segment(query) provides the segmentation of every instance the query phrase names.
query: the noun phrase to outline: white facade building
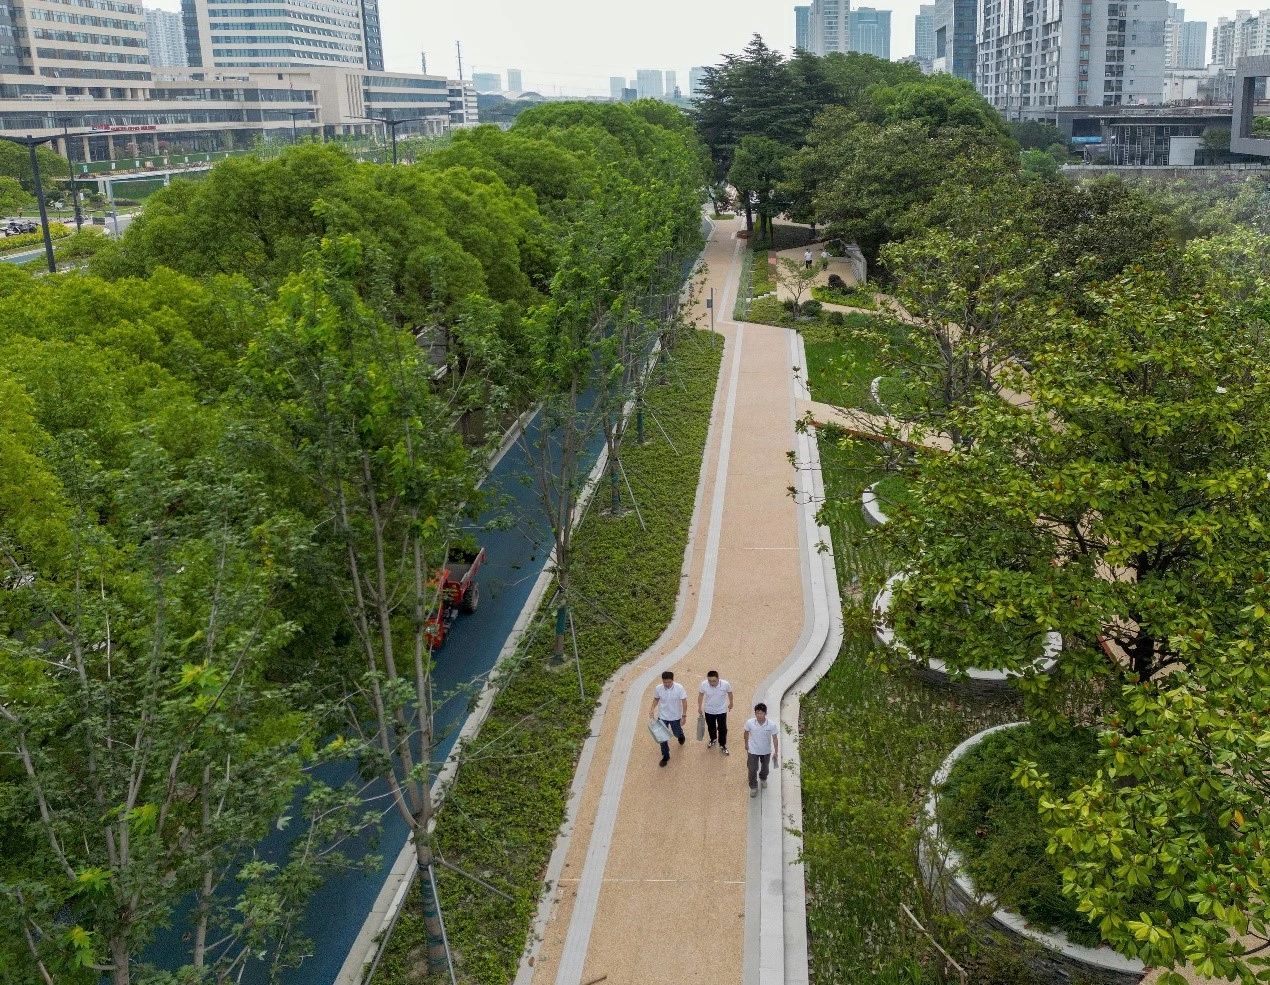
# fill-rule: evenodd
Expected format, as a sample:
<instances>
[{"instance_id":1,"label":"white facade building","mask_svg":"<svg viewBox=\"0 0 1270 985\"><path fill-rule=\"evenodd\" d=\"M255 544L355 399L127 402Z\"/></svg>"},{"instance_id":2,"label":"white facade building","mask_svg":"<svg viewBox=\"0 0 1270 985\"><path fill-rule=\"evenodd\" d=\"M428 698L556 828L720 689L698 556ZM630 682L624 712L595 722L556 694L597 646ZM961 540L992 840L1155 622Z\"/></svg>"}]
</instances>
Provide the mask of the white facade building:
<instances>
[{"instance_id":1,"label":"white facade building","mask_svg":"<svg viewBox=\"0 0 1270 985\"><path fill-rule=\"evenodd\" d=\"M1270 55L1270 8L1256 12L1238 9L1233 19L1219 18L1213 33L1210 62L1232 70L1240 58Z\"/></svg>"},{"instance_id":2,"label":"white facade building","mask_svg":"<svg viewBox=\"0 0 1270 985\"><path fill-rule=\"evenodd\" d=\"M189 67L206 69L331 66L383 70L383 59L377 0L270 0L268 6L236 0L181 0Z\"/></svg>"},{"instance_id":3,"label":"white facade building","mask_svg":"<svg viewBox=\"0 0 1270 985\"><path fill-rule=\"evenodd\" d=\"M981 93L1008 118L1041 115L1060 106L1142 105L1161 102L1163 88L1166 0L979 0L977 85Z\"/></svg>"},{"instance_id":4,"label":"white facade building","mask_svg":"<svg viewBox=\"0 0 1270 985\"><path fill-rule=\"evenodd\" d=\"M187 62L185 42L181 16L177 13L153 8L146 8L145 12L148 47L151 65L156 68L184 68Z\"/></svg>"},{"instance_id":5,"label":"white facade building","mask_svg":"<svg viewBox=\"0 0 1270 985\"><path fill-rule=\"evenodd\" d=\"M851 50L850 14L851 10L850 0L812 0L809 22L809 50L813 53L821 56L835 52L845 53Z\"/></svg>"},{"instance_id":6,"label":"white facade building","mask_svg":"<svg viewBox=\"0 0 1270 985\"><path fill-rule=\"evenodd\" d=\"M1168 3L1165 30L1165 69L1202 69L1206 66L1207 46L1207 22L1186 20L1185 10L1173 3Z\"/></svg>"},{"instance_id":7,"label":"white facade building","mask_svg":"<svg viewBox=\"0 0 1270 985\"><path fill-rule=\"evenodd\" d=\"M636 73L636 82L637 98L642 99L662 99L665 94L664 76L662 70L639 69Z\"/></svg>"}]
</instances>

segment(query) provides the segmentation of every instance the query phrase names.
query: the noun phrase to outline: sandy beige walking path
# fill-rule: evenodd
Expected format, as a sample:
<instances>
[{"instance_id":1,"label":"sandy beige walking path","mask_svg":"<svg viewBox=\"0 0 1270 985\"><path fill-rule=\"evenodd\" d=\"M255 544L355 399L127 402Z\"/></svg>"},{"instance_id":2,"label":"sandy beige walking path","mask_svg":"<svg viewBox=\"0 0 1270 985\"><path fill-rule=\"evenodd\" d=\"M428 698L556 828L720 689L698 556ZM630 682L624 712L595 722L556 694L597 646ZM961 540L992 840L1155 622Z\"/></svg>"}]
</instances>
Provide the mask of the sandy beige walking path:
<instances>
[{"instance_id":1,"label":"sandy beige walking path","mask_svg":"<svg viewBox=\"0 0 1270 985\"><path fill-rule=\"evenodd\" d=\"M757 687L790 656L803 634L806 612L797 507L787 491L794 477L787 455L795 446L791 336L784 328L732 323L738 256L733 222L718 224L705 252L716 299L716 329L725 339L725 351L678 619L664 639L611 688L568 833L568 844L531 972L519 979L541 985L580 985L606 975L605 985L671 981L741 983L746 919L748 826L763 800L748 798L742 728ZM644 728L652 691L640 679L671 668L690 693L689 743L673 749L669 766L658 768L659 752ZM730 718L730 758L694 739L696 686L712 667L732 682L737 705ZM638 683L639 712L634 723L623 708Z\"/></svg>"}]
</instances>

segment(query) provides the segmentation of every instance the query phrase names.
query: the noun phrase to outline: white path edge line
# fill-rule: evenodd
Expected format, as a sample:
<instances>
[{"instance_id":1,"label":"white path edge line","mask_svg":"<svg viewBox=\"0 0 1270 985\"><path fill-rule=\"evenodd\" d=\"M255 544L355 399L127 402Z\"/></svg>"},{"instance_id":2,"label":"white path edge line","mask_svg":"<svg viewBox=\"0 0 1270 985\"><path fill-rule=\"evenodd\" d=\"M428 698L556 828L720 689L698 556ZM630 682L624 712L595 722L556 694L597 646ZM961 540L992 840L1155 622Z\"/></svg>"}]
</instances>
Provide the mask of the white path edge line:
<instances>
[{"instance_id":1,"label":"white path edge line","mask_svg":"<svg viewBox=\"0 0 1270 985\"><path fill-rule=\"evenodd\" d=\"M622 717L611 753L585 863L579 882L555 985L580 985L619 809L622 790L646 689L661 668L654 666L645 671L632 683L623 706ZM738 324L733 349L727 400L723 417L720 444L697 610L688 636L658 663L668 666L681 660L703 637L711 613L729 465L731 441L744 336L744 324ZM723 310L728 312L727 295L735 296L739 279L739 269L734 261L724 291ZM733 254L733 261L741 245L739 240Z\"/></svg>"},{"instance_id":2,"label":"white path edge line","mask_svg":"<svg viewBox=\"0 0 1270 985\"><path fill-rule=\"evenodd\" d=\"M383 948L399 917L417 872L413 838L409 836L399 853L336 978L332 985L358 985L372 980L383 954ZM429 826L430 833L436 826L435 810L443 803L449 785L455 779L465 745L479 733L501 688L501 670L517 649L553 580L552 567L556 556L553 548L491 669L475 706L466 718L449 756L435 777L430 789L434 813ZM574 526L580 523L601 480L609 458L607 443L601 449L579 495L571 520ZM524 412L508 431L487 468L487 476L522 436L541 407L535 407ZM660 352L659 341L650 355L645 372L651 371ZM623 415L628 418L634 407L633 399L624 406Z\"/></svg>"},{"instance_id":3,"label":"white path edge line","mask_svg":"<svg viewBox=\"0 0 1270 985\"><path fill-rule=\"evenodd\" d=\"M581 882L578 878L562 879L561 875L571 846L573 830L587 784L612 693L625 679L630 668L661 648L680 629L688 600L684 588L691 571L702 520L702 506L705 484L704 462L699 476L674 611L670 622L652 645L613 674L602 689L575 772L563 822L544 876L544 883L528 942L512 985L531 985L545 930L555 908L555 887L562 882ZM711 420L705 444L707 454L721 421L724 389L723 377L720 373L712 403Z\"/></svg>"},{"instance_id":4,"label":"white path edge line","mask_svg":"<svg viewBox=\"0 0 1270 985\"><path fill-rule=\"evenodd\" d=\"M805 617L803 634L789 657L759 688L770 706L775 701L783 733L780 781L760 797L758 810L750 814L747 867L746 946L743 973L745 985L805 985L809 980L805 879L800 859L802 814L799 733L800 695L816 683L836 658L842 639L841 608L829 530L817 523L817 503L823 499L823 484L817 440L813 429L796 434L796 454L800 552L802 556ZM804 374L790 374L791 421L795 416L798 401L810 399ZM806 368L806 354L801 335L790 332L791 367Z\"/></svg>"}]
</instances>

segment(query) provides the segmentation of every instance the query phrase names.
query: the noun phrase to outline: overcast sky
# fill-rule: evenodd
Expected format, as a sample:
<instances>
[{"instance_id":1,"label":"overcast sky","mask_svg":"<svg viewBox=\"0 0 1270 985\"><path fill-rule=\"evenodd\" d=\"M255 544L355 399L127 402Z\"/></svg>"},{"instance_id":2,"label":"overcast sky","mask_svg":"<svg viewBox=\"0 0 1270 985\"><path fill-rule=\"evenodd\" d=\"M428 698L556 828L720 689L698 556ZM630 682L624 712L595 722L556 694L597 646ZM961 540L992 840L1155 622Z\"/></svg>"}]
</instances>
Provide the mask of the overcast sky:
<instances>
[{"instance_id":1,"label":"overcast sky","mask_svg":"<svg viewBox=\"0 0 1270 985\"><path fill-rule=\"evenodd\" d=\"M770 46L788 52L794 41L793 3L782 0L474 0L379 0L388 70L420 71L420 52L427 52L429 73L453 76L457 72L455 41L462 41L465 77L476 71L504 72L507 67L522 68L526 87L547 93L607 94L609 75L634 76L636 68L675 69L680 87L687 89L687 69L695 65L718 63L722 54L741 50L754 32L761 33ZM913 53L913 19L920 0L873 0L872 6L892 9L892 59ZM1189 19L1207 19L1212 27L1218 16L1232 16L1235 4L1216 0L1182 0ZM179 10L179 0L148 0L147 5ZM1259 8L1260 4L1244 0L1243 6Z\"/></svg>"}]
</instances>

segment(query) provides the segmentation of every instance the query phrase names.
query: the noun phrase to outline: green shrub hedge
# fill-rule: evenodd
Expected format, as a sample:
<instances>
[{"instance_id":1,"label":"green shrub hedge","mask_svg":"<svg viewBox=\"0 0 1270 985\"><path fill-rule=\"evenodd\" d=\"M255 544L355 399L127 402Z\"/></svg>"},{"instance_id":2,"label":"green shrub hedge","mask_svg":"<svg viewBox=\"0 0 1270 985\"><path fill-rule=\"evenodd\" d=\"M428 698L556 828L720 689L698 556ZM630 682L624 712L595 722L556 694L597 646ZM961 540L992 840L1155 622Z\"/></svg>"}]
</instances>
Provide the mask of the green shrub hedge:
<instances>
[{"instance_id":1,"label":"green shrub hedge","mask_svg":"<svg viewBox=\"0 0 1270 985\"><path fill-rule=\"evenodd\" d=\"M591 508L576 534L573 572L578 642L588 701L579 700L577 675L572 662L557 670L546 665L552 639L547 628L535 637L524 662L499 693L479 736L480 756L462 765L438 815L435 844L441 857L513 894L515 902L505 900L444 869L438 872L439 889L462 982L485 984L512 981L527 940L547 865L564 816L569 790L600 690L614 672L653 644L673 614L721 357L721 337L704 331L684 338L668 363L668 383L652 388L647 404L675 443L673 449L654 427L641 447L631 433L623 449L623 461L647 527L645 532L633 510L616 519ZM424 940L417 895L412 892L374 980L382 985L404 985L412 980L410 952Z\"/></svg>"},{"instance_id":2,"label":"green shrub hedge","mask_svg":"<svg viewBox=\"0 0 1270 985\"><path fill-rule=\"evenodd\" d=\"M1034 794L1022 788L1012 775L1021 758L1036 762L1041 772L1048 774L1058 795L1064 796L1096 770L1097 736L1092 730L1082 729L1053 732L1031 725L997 732L980 743L957 762L939 799L938 818L944 837L963 855L963 866L978 890L995 895L1003 906L1017 912L1042 929L1059 929L1075 942L1092 948L1102 942L1096 926L1076 911L1074 902L1061 893L1062 878L1054 857L1047 852L1048 838L1041 824Z\"/></svg>"},{"instance_id":3,"label":"green shrub hedge","mask_svg":"<svg viewBox=\"0 0 1270 985\"><path fill-rule=\"evenodd\" d=\"M817 286L812 289L812 297L820 302L873 310L877 309L876 299L872 292L862 288L854 288L846 290L836 290L823 286Z\"/></svg>"},{"instance_id":4,"label":"green shrub hedge","mask_svg":"<svg viewBox=\"0 0 1270 985\"><path fill-rule=\"evenodd\" d=\"M31 233L22 233L0 239L0 253L5 253L43 244L43 234L39 231ZM50 237L56 240L70 235L71 231L66 225L50 221L49 228Z\"/></svg>"}]
</instances>

